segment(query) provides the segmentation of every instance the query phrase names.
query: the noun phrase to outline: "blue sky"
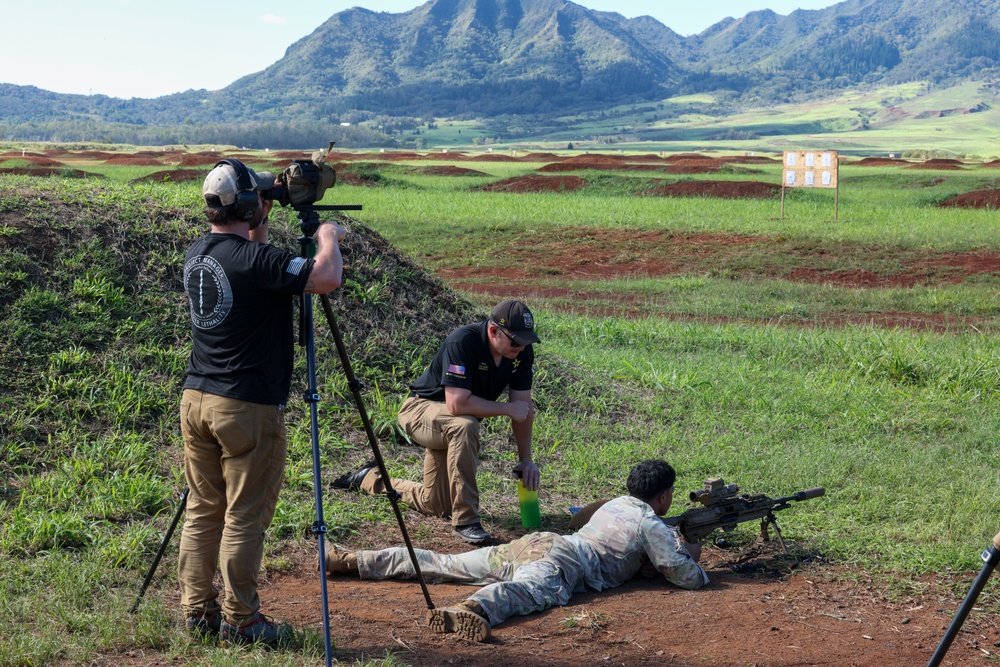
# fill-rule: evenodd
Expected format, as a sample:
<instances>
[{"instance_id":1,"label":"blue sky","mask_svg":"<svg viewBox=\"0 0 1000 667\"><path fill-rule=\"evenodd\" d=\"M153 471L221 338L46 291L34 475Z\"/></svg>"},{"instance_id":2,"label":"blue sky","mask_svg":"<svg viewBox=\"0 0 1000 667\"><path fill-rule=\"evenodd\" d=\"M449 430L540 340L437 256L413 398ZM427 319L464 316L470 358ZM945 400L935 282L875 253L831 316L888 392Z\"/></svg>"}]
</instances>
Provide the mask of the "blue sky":
<instances>
[{"instance_id":1,"label":"blue sky","mask_svg":"<svg viewBox=\"0 0 1000 667\"><path fill-rule=\"evenodd\" d=\"M0 83L35 86L53 92L150 98L191 89L219 89L248 74L260 71L281 58L289 45L309 34L333 14L355 6L396 13L405 12L424 3L420 0L314 0L307 2L264 2L255 0L36 0L8 3L0 13L4 27L0 42ZM693 3L689 0L576 0L577 4L596 10L617 12L627 17L650 15L682 35L696 34L727 16L739 18L754 10L769 9L784 15L796 9L818 9L836 4L835 0L705 0Z\"/></svg>"}]
</instances>

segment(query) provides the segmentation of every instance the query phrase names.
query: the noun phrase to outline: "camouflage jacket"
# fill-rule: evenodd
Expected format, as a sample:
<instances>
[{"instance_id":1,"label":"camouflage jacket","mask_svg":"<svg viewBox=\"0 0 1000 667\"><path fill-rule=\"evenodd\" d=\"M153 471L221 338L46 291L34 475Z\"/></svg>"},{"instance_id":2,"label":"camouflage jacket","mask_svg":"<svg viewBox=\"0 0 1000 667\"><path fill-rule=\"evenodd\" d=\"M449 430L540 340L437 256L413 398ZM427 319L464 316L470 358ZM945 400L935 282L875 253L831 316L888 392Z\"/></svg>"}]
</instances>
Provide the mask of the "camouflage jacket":
<instances>
[{"instance_id":1,"label":"camouflage jacket","mask_svg":"<svg viewBox=\"0 0 1000 667\"><path fill-rule=\"evenodd\" d=\"M648 504L632 496L622 496L604 504L577 533L565 537L575 550L583 568L585 584L598 591L619 586L636 575L645 562L649 562L673 584L686 589L696 589L708 583L708 575L691 557L684 545L684 540L676 529L665 525Z\"/></svg>"}]
</instances>

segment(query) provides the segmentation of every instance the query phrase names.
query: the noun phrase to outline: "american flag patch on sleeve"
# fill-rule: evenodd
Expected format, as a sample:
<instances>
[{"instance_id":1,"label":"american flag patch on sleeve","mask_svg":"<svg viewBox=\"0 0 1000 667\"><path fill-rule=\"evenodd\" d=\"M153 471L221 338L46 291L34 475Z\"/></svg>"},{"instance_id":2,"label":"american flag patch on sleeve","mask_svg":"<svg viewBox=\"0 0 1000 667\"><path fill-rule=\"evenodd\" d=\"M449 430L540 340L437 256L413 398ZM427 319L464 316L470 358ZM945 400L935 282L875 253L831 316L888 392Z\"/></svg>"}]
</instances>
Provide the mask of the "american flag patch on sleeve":
<instances>
[{"instance_id":1,"label":"american flag patch on sleeve","mask_svg":"<svg viewBox=\"0 0 1000 667\"><path fill-rule=\"evenodd\" d=\"M298 276L305 266L307 259L300 257L296 257L291 260L286 268L286 272Z\"/></svg>"},{"instance_id":2,"label":"american flag patch on sleeve","mask_svg":"<svg viewBox=\"0 0 1000 667\"><path fill-rule=\"evenodd\" d=\"M453 364L449 364L447 369L447 373L453 375L465 376L466 370L464 365Z\"/></svg>"}]
</instances>

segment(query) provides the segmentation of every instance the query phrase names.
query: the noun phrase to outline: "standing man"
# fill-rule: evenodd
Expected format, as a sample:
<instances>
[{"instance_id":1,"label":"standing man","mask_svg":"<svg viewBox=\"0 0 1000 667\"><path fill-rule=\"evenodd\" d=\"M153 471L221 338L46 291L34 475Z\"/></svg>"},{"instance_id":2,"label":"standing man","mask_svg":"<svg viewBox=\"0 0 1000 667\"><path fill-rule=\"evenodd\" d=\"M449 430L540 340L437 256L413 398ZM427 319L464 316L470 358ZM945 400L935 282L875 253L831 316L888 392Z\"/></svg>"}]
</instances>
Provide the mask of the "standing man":
<instances>
[{"instance_id":1,"label":"standing man","mask_svg":"<svg viewBox=\"0 0 1000 667\"><path fill-rule=\"evenodd\" d=\"M454 533L467 542L480 545L492 538L482 527L479 510L479 491L476 477L480 447L480 423L483 418L501 416L510 418L519 458L513 472L520 475L526 488L537 491L540 473L532 460L532 433L534 410L531 398L534 353L532 345L539 342L532 313L525 304L516 300L506 300L496 306L486 321L461 327L450 333L426 370L410 387L410 394L401 407L398 420L402 428L415 442L426 448L423 483L392 479L393 488L400 493L402 501L421 513L451 519ZM358 489L367 494L385 493L386 488L379 471L372 462L334 481L336 488ZM509 402L497 402L504 389L509 389Z\"/></svg>"},{"instance_id":2,"label":"standing man","mask_svg":"<svg viewBox=\"0 0 1000 667\"><path fill-rule=\"evenodd\" d=\"M261 614L257 586L265 532L271 522L283 480L287 448L284 407L290 389L294 350L293 304L295 295L327 293L342 284L342 260L339 245L347 230L335 223L321 224L315 234L319 246L315 258L302 258L268 244L267 218L273 203L259 193L274 186L273 174L255 172L234 159L220 161L204 180L203 194L211 230L187 250L183 275L192 319L192 346L180 411L189 494L179 556L179 581L187 631L202 636L218 635L221 643L284 643L294 638L292 629ZM222 605L212 579L219 568L227 594Z\"/></svg>"},{"instance_id":3,"label":"standing man","mask_svg":"<svg viewBox=\"0 0 1000 667\"><path fill-rule=\"evenodd\" d=\"M694 590L709 583L708 575L700 565L701 544L688 543L675 527L668 526L661 520L672 504L676 473L667 461L652 459L634 465L627 478L628 494L601 505L576 534L562 536L548 532L531 533L508 544L486 547L453 555L418 549L416 553L422 574L431 582L448 582L482 586L480 590L451 607L433 609L427 612L427 624L434 633L453 632L470 641L484 641L491 636L491 629L508 618L567 604L573 594L589 590L599 591L617 587L639 574L650 577L663 576L669 583L684 589ZM406 548L348 552L334 545L325 555L328 574L354 574L363 579L412 578L416 574Z\"/></svg>"}]
</instances>

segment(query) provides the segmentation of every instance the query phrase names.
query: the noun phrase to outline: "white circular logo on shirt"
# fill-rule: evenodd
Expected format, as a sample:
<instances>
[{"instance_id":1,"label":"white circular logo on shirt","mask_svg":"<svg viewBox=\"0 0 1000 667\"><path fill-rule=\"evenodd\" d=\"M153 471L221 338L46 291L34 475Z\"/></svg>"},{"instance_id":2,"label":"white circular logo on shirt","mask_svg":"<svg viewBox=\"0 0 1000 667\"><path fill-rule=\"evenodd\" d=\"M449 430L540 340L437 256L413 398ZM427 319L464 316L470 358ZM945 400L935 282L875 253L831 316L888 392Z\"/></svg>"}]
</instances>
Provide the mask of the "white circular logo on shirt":
<instances>
[{"instance_id":1,"label":"white circular logo on shirt","mask_svg":"<svg viewBox=\"0 0 1000 667\"><path fill-rule=\"evenodd\" d=\"M202 329L211 329L220 324L227 316L232 308L233 298L230 283L220 263L212 257L203 255L190 259L185 267L185 289L189 297L192 321L195 327Z\"/></svg>"}]
</instances>

